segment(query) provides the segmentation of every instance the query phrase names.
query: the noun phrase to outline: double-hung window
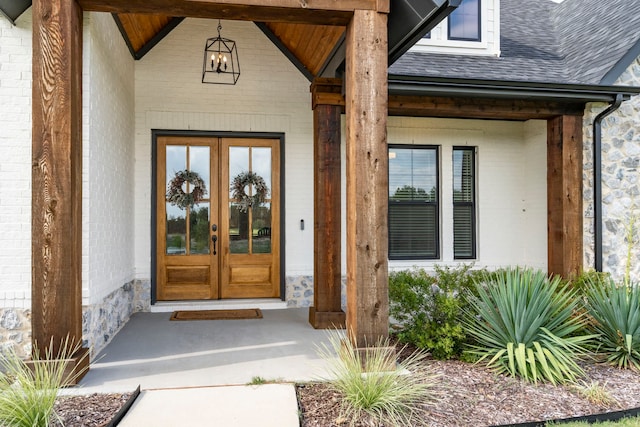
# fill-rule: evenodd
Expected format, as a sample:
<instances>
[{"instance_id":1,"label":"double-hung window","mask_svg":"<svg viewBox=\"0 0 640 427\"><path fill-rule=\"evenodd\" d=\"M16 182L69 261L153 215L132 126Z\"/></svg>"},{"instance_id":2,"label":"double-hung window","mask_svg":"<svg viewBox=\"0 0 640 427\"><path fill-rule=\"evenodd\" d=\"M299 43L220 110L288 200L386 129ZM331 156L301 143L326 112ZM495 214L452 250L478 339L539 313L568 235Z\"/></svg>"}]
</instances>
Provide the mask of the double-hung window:
<instances>
[{"instance_id":1,"label":"double-hung window","mask_svg":"<svg viewBox=\"0 0 640 427\"><path fill-rule=\"evenodd\" d=\"M444 41L444 40L465 41L480 42L482 38L481 35L481 0L464 0L456 9L452 11L446 21L439 25L434 33L430 32L426 34L423 38Z\"/></svg>"},{"instance_id":2,"label":"double-hung window","mask_svg":"<svg viewBox=\"0 0 640 427\"><path fill-rule=\"evenodd\" d=\"M389 209L388 213L389 259L437 259L439 255L439 212L438 151L437 147L423 146L389 145Z\"/></svg>"},{"instance_id":3,"label":"double-hung window","mask_svg":"<svg viewBox=\"0 0 640 427\"><path fill-rule=\"evenodd\" d=\"M389 145L389 198L388 213L389 259L396 260L410 259L421 260L440 259L440 200L439 163L440 151L438 147L410 145ZM452 246L444 249L445 255L456 260L476 259L476 147L461 147L455 146L447 150L447 157L450 152L453 164L450 179L445 179L443 186L451 196L441 213L452 219L453 230L447 230L443 232L453 233Z\"/></svg>"},{"instance_id":4,"label":"double-hung window","mask_svg":"<svg viewBox=\"0 0 640 427\"><path fill-rule=\"evenodd\" d=\"M476 259L476 227L475 214L476 210L475 201L475 147L453 147L453 244L454 259Z\"/></svg>"},{"instance_id":5,"label":"double-hung window","mask_svg":"<svg viewBox=\"0 0 640 427\"><path fill-rule=\"evenodd\" d=\"M480 8L480 0L463 0L459 7L452 12L448 19L448 40L481 41L480 28L481 17Z\"/></svg>"}]
</instances>

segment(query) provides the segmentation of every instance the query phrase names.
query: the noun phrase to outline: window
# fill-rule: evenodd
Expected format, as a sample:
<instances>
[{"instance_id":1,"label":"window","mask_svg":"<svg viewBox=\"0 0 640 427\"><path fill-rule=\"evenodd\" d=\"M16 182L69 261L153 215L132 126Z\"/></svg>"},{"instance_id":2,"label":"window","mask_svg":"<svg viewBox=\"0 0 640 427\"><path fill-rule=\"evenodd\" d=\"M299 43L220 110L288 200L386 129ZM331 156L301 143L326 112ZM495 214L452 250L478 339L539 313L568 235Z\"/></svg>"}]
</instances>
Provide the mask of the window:
<instances>
[{"instance_id":1,"label":"window","mask_svg":"<svg viewBox=\"0 0 640 427\"><path fill-rule=\"evenodd\" d=\"M474 259L476 255L475 207L475 148L471 147L453 147L453 223L454 245L454 259Z\"/></svg>"},{"instance_id":2,"label":"window","mask_svg":"<svg viewBox=\"0 0 640 427\"><path fill-rule=\"evenodd\" d=\"M389 259L435 259L439 257L438 160L438 151L436 147L424 146L417 147L411 146L391 146L389 148L389 209L388 213L389 251Z\"/></svg>"},{"instance_id":3,"label":"window","mask_svg":"<svg viewBox=\"0 0 640 427\"><path fill-rule=\"evenodd\" d=\"M461 4L450 14L448 18L427 34L422 38L428 40L430 39L439 42L450 40L455 41L463 41L480 42L482 38L481 33L481 4L480 0L463 0Z\"/></svg>"},{"instance_id":4,"label":"window","mask_svg":"<svg viewBox=\"0 0 640 427\"><path fill-rule=\"evenodd\" d=\"M448 19L448 40L454 40L480 41L480 20L481 16L480 9L480 0L463 0L459 7L451 13Z\"/></svg>"}]
</instances>

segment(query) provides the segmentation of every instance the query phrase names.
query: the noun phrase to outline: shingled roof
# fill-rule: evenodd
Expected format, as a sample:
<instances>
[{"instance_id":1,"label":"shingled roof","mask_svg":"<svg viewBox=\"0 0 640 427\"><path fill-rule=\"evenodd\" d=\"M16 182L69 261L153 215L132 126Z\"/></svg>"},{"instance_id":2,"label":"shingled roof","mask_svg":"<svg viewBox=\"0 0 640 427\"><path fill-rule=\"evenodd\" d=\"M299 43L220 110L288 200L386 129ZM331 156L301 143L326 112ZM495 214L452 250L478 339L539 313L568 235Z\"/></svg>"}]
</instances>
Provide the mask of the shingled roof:
<instances>
[{"instance_id":1,"label":"shingled roof","mask_svg":"<svg viewBox=\"0 0 640 427\"><path fill-rule=\"evenodd\" d=\"M640 1L620 0L566 0L560 4L547 0L501 0L500 57L441 54L409 51L390 67L389 74L419 77L458 78L483 80L592 85L611 85L640 53Z\"/></svg>"}]
</instances>

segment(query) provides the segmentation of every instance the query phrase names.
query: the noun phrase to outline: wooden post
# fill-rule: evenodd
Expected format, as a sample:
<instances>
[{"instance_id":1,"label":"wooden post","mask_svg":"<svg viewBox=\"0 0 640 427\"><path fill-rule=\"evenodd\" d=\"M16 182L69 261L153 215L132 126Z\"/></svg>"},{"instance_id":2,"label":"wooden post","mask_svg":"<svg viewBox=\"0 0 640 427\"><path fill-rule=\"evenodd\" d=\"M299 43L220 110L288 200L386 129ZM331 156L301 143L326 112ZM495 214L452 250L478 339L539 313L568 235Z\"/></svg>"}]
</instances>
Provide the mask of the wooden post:
<instances>
[{"instance_id":1,"label":"wooden post","mask_svg":"<svg viewBox=\"0 0 640 427\"><path fill-rule=\"evenodd\" d=\"M583 177L582 148L583 144L582 125L582 116L575 116L563 115L548 120L547 155L547 192L548 214L548 273L559 275L567 278L582 271L583 259L583 201L582 197Z\"/></svg>"},{"instance_id":2,"label":"wooden post","mask_svg":"<svg viewBox=\"0 0 640 427\"><path fill-rule=\"evenodd\" d=\"M388 336L388 239L387 220L388 186L387 119L388 99L387 66L387 14L372 11L356 10L346 32L346 102L347 222L347 329L354 344L360 348L376 344L378 340Z\"/></svg>"},{"instance_id":3,"label":"wooden post","mask_svg":"<svg viewBox=\"0 0 640 427\"><path fill-rule=\"evenodd\" d=\"M34 0L32 11L33 17L32 160L32 341L42 350L52 342L55 356L62 340L68 337L75 345L82 341L81 285L82 217L81 213L82 191L81 185L82 179L82 10L75 0Z\"/></svg>"},{"instance_id":4,"label":"wooden post","mask_svg":"<svg viewBox=\"0 0 640 427\"><path fill-rule=\"evenodd\" d=\"M314 305L309 310L309 321L315 329L344 328L346 316L341 307L341 157L340 153L341 135L341 112L344 101L341 93L343 80L320 78L315 80L311 86L314 123Z\"/></svg>"}]
</instances>

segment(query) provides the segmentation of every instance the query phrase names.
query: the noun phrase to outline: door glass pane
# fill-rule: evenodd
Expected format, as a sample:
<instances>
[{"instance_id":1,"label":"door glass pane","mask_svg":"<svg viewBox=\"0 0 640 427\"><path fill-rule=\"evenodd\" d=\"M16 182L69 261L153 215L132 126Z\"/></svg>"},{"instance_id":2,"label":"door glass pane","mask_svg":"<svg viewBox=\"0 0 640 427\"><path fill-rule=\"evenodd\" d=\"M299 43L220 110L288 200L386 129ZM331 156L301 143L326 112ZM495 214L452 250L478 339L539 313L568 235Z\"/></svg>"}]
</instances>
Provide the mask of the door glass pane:
<instances>
[{"instance_id":1,"label":"door glass pane","mask_svg":"<svg viewBox=\"0 0 640 427\"><path fill-rule=\"evenodd\" d=\"M196 204L190 211L190 254L209 254L209 203L203 202L205 203Z\"/></svg>"},{"instance_id":2,"label":"door glass pane","mask_svg":"<svg viewBox=\"0 0 640 427\"><path fill-rule=\"evenodd\" d=\"M189 150L189 169L193 172L198 173L205 183L206 190L205 199L209 199L210 197L210 156L209 157L210 149L208 146L191 146ZM189 189L190 192L193 189Z\"/></svg>"},{"instance_id":3,"label":"door glass pane","mask_svg":"<svg viewBox=\"0 0 640 427\"><path fill-rule=\"evenodd\" d=\"M253 234L253 246L252 244L253 253L271 253L271 203L267 202L258 207L252 208L253 220L252 232Z\"/></svg>"},{"instance_id":4,"label":"door glass pane","mask_svg":"<svg viewBox=\"0 0 640 427\"><path fill-rule=\"evenodd\" d=\"M167 255L186 254L186 212L178 207L174 206L169 203L166 203L166 251Z\"/></svg>"},{"instance_id":5,"label":"door glass pane","mask_svg":"<svg viewBox=\"0 0 640 427\"><path fill-rule=\"evenodd\" d=\"M243 211L242 207L239 203L230 202L229 207L229 215L230 213L229 227L230 253L235 254L249 254L249 210Z\"/></svg>"},{"instance_id":6,"label":"door glass pane","mask_svg":"<svg viewBox=\"0 0 640 427\"><path fill-rule=\"evenodd\" d=\"M174 146L168 145L166 148L166 181L165 188L167 187L170 181L174 178L176 173L186 169L186 156L187 150L186 146Z\"/></svg>"},{"instance_id":7,"label":"door glass pane","mask_svg":"<svg viewBox=\"0 0 640 427\"><path fill-rule=\"evenodd\" d=\"M249 147L229 147L229 183L232 183L235 177L241 173L249 171ZM233 199L233 191L230 185L229 193L229 197ZM245 188L245 191L248 195L248 189Z\"/></svg>"},{"instance_id":8,"label":"door glass pane","mask_svg":"<svg viewBox=\"0 0 640 427\"><path fill-rule=\"evenodd\" d=\"M270 198L271 180L271 147L253 147L252 150L252 168L253 172L262 177L265 182L268 189L269 189L268 196Z\"/></svg>"}]
</instances>

